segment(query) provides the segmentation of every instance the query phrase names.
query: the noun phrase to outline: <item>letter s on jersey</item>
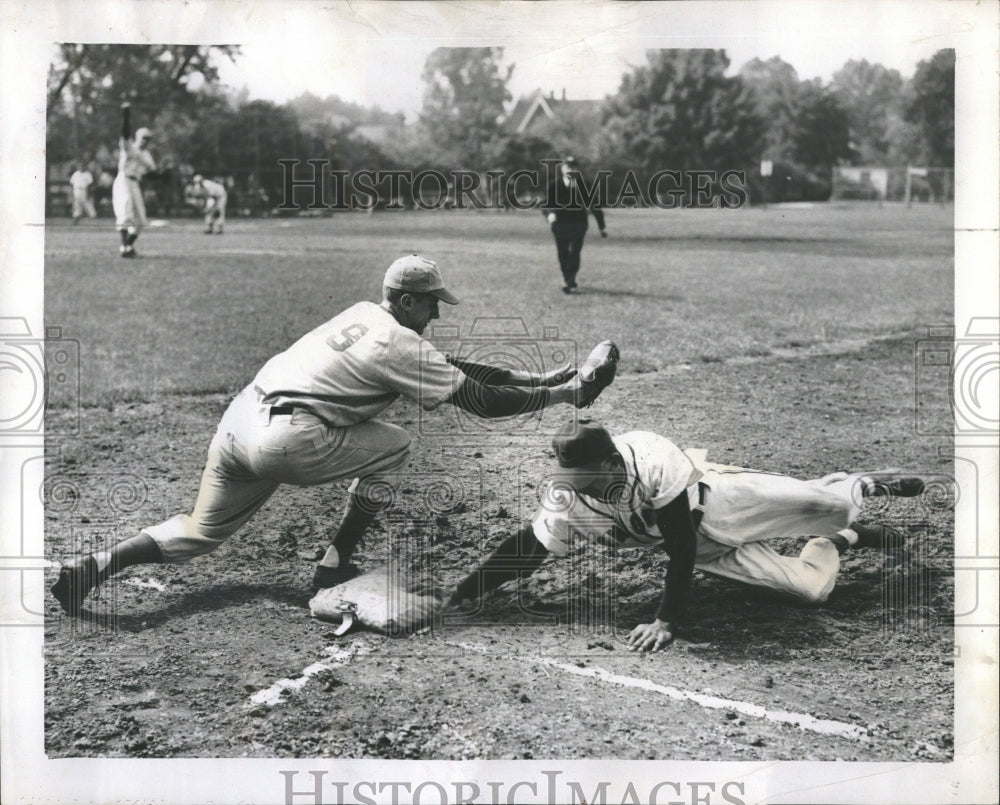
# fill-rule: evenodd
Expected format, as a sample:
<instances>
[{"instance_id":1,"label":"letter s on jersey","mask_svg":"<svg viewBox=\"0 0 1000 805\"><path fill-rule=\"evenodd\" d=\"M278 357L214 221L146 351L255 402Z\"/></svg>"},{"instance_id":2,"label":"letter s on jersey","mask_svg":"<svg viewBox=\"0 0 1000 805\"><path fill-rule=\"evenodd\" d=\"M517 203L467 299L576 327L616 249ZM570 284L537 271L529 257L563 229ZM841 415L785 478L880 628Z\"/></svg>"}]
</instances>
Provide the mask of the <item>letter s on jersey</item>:
<instances>
[{"instance_id":1,"label":"letter s on jersey","mask_svg":"<svg viewBox=\"0 0 1000 805\"><path fill-rule=\"evenodd\" d=\"M352 324L342 330L339 335L334 334L327 339L327 343L334 349L338 351L343 351L347 349L359 340L368 332L368 328L362 324Z\"/></svg>"}]
</instances>

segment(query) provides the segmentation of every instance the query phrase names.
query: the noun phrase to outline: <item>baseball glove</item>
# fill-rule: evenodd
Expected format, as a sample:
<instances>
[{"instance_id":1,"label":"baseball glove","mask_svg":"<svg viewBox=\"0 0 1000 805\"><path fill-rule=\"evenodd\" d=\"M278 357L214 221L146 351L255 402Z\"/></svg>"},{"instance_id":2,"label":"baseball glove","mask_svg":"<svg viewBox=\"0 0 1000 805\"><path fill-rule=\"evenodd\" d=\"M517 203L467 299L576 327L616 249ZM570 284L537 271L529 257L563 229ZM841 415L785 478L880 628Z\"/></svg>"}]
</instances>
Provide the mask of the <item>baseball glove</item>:
<instances>
[{"instance_id":1,"label":"baseball glove","mask_svg":"<svg viewBox=\"0 0 1000 805\"><path fill-rule=\"evenodd\" d=\"M620 356L619 348L609 339L598 344L590 353L578 373L580 387L576 403L577 408L589 407L605 388L612 384L615 377Z\"/></svg>"},{"instance_id":2,"label":"baseball glove","mask_svg":"<svg viewBox=\"0 0 1000 805\"><path fill-rule=\"evenodd\" d=\"M321 590L309 602L311 616L340 625L335 634L341 635L356 626L365 627L381 633L393 636L409 633L431 624L434 614L444 606L445 594L432 588L428 595L417 585L410 583L387 565L383 565L339 585Z\"/></svg>"}]
</instances>

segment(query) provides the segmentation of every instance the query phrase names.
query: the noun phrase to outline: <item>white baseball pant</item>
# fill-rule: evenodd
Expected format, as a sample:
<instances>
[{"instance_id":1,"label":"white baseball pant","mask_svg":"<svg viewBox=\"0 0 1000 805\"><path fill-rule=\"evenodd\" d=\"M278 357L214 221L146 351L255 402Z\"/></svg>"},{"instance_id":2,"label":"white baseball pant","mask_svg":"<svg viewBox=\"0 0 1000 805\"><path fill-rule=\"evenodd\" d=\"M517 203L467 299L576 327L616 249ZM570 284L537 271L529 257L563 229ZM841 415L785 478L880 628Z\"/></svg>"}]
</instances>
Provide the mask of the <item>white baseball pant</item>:
<instances>
[{"instance_id":1,"label":"white baseball pant","mask_svg":"<svg viewBox=\"0 0 1000 805\"><path fill-rule=\"evenodd\" d=\"M96 217L96 211L94 205L88 195L87 191L74 189L72 200L72 217L75 219L81 218L85 213L90 219Z\"/></svg>"},{"instance_id":2,"label":"white baseball pant","mask_svg":"<svg viewBox=\"0 0 1000 805\"><path fill-rule=\"evenodd\" d=\"M255 514L281 484L309 486L353 478L350 491L373 501L387 501L398 485L409 459L411 438L403 428L373 420L345 427L332 427L302 408L290 414L273 414L270 405L262 402L258 394L248 387L233 402L223 417L210 446L196 502L191 515L178 515L158 525L143 529L158 545L166 562L178 563L215 550Z\"/></svg>"},{"instance_id":3,"label":"white baseball pant","mask_svg":"<svg viewBox=\"0 0 1000 805\"><path fill-rule=\"evenodd\" d=\"M216 225L221 232L225 224L226 218L227 194L218 198L212 197L207 198L205 206L205 225L209 226Z\"/></svg>"},{"instance_id":4,"label":"white baseball pant","mask_svg":"<svg viewBox=\"0 0 1000 805\"><path fill-rule=\"evenodd\" d=\"M838 473L819 479L804 481L778 474L711 465L700 481L708 487L702 507L703 513L697 533L696 567L708 573L787 594L808 603L823 603L834 588L840 565L839 551L829 537L836 536L853 522L860 512L860 475ZM802 537L812 536L797 557L779 554L763 542L769 539Z\"/></svg>"},{"instance_id":5,"label":"white baseball pant","mask_svg":"<svg viewBox=\"0 0 1000 805\"><path fill-rule=\"evenodd\" d=\"M853 522L860 510L860 476L841 473L810 481L721 465L708 465L700 483L705 485L704 502L699 504L699 483L688 489L693 511L701 511L697 532L696 565L699 570L746 584L765 587L813 604L825 601L833 589L840 564L838 549L827 537L836 536ZM535 535L557 555L564 553L571 535L584 535L610 543L612 530L608 519L585 506L575 504L563 509L540 508L532 519ZM764 540L813 536L797 557L781 555L765 544Z\"/></svg>"},{"instance_id":6,"label":"white baseball pant","mask_svg":"<svg viewBox=\"0 0 1000 805\"><path fill-rule=\"evenodd\" d=\"M118 172L112 186L112 204L116 219L116 228L139 232L146 223L146 211L141 187L138 180L130 178L122 172Z\"/></svg>"}]
</instances>

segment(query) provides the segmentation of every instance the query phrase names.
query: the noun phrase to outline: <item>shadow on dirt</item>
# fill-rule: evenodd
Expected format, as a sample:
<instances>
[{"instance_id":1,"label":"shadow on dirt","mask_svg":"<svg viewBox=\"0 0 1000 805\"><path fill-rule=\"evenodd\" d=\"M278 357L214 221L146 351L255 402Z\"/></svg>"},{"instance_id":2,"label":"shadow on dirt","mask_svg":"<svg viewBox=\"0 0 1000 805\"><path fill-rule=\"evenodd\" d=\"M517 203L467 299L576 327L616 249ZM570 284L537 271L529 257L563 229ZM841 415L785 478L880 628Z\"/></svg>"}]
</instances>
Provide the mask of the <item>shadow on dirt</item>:
<instances>
[{"instance_id":1,"label":"shadow on dirt","mask_svg":"<svg viewBox=\"0 0 1000 805\"><path fill-rule=\"evenodd\" d=\"M155 629L169 622L198 613L218 611L250 604L259 604L262 600L306 610L311 595L300 587L280 584L250 584L235 583L215 585L205 589L186 593L160 609L131 614L96 611L92 608L86 608L81 612L80 623L108 629L137 633Z\"/></svg>"}]
</instances>

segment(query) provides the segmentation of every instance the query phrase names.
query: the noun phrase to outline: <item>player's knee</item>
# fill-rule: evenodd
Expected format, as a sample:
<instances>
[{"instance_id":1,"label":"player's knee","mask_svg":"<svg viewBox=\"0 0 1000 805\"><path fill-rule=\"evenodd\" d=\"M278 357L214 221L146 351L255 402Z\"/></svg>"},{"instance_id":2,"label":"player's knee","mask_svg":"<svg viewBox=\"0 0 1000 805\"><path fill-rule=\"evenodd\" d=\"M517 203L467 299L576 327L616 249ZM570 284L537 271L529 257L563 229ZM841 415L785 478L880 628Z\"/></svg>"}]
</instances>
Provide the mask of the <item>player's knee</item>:
<instances>
[{"instance_id":1,"label":"player's knee","mask_svg":"<svg viewBox=\"0 0 1000 805\"><path fill-rule=\"evenodd\" d=\"M839 522L844 521L845 525L849 521L851 514L851 503L838 496L830 494L817 494L804 502L805 516L824 522Z\"/></svg>"},{"instance_id":2,"label":"player's knee","mask_svg":"<svg viewBox=\"0 0 1000 805\"><path fill-rule=\"evenodd\" d=\"M412 438L408 431L398 426L392 425L386 425L386 441L389 447L389 452L395 454L399 453L406 457L410 454L412 442Z\"/></svg>"},{"instance_id":3,"label":"player's knee","mask_svg":"<svg viewBox=\"0 0 1000 805\"><path fill-rule=\"evenodd\" d=\"M817 606L825 603L829 599L830 591L822 588L805 588L800 590L798 596L803 603L810 606Z\"/></svg>"}]
</instances>

